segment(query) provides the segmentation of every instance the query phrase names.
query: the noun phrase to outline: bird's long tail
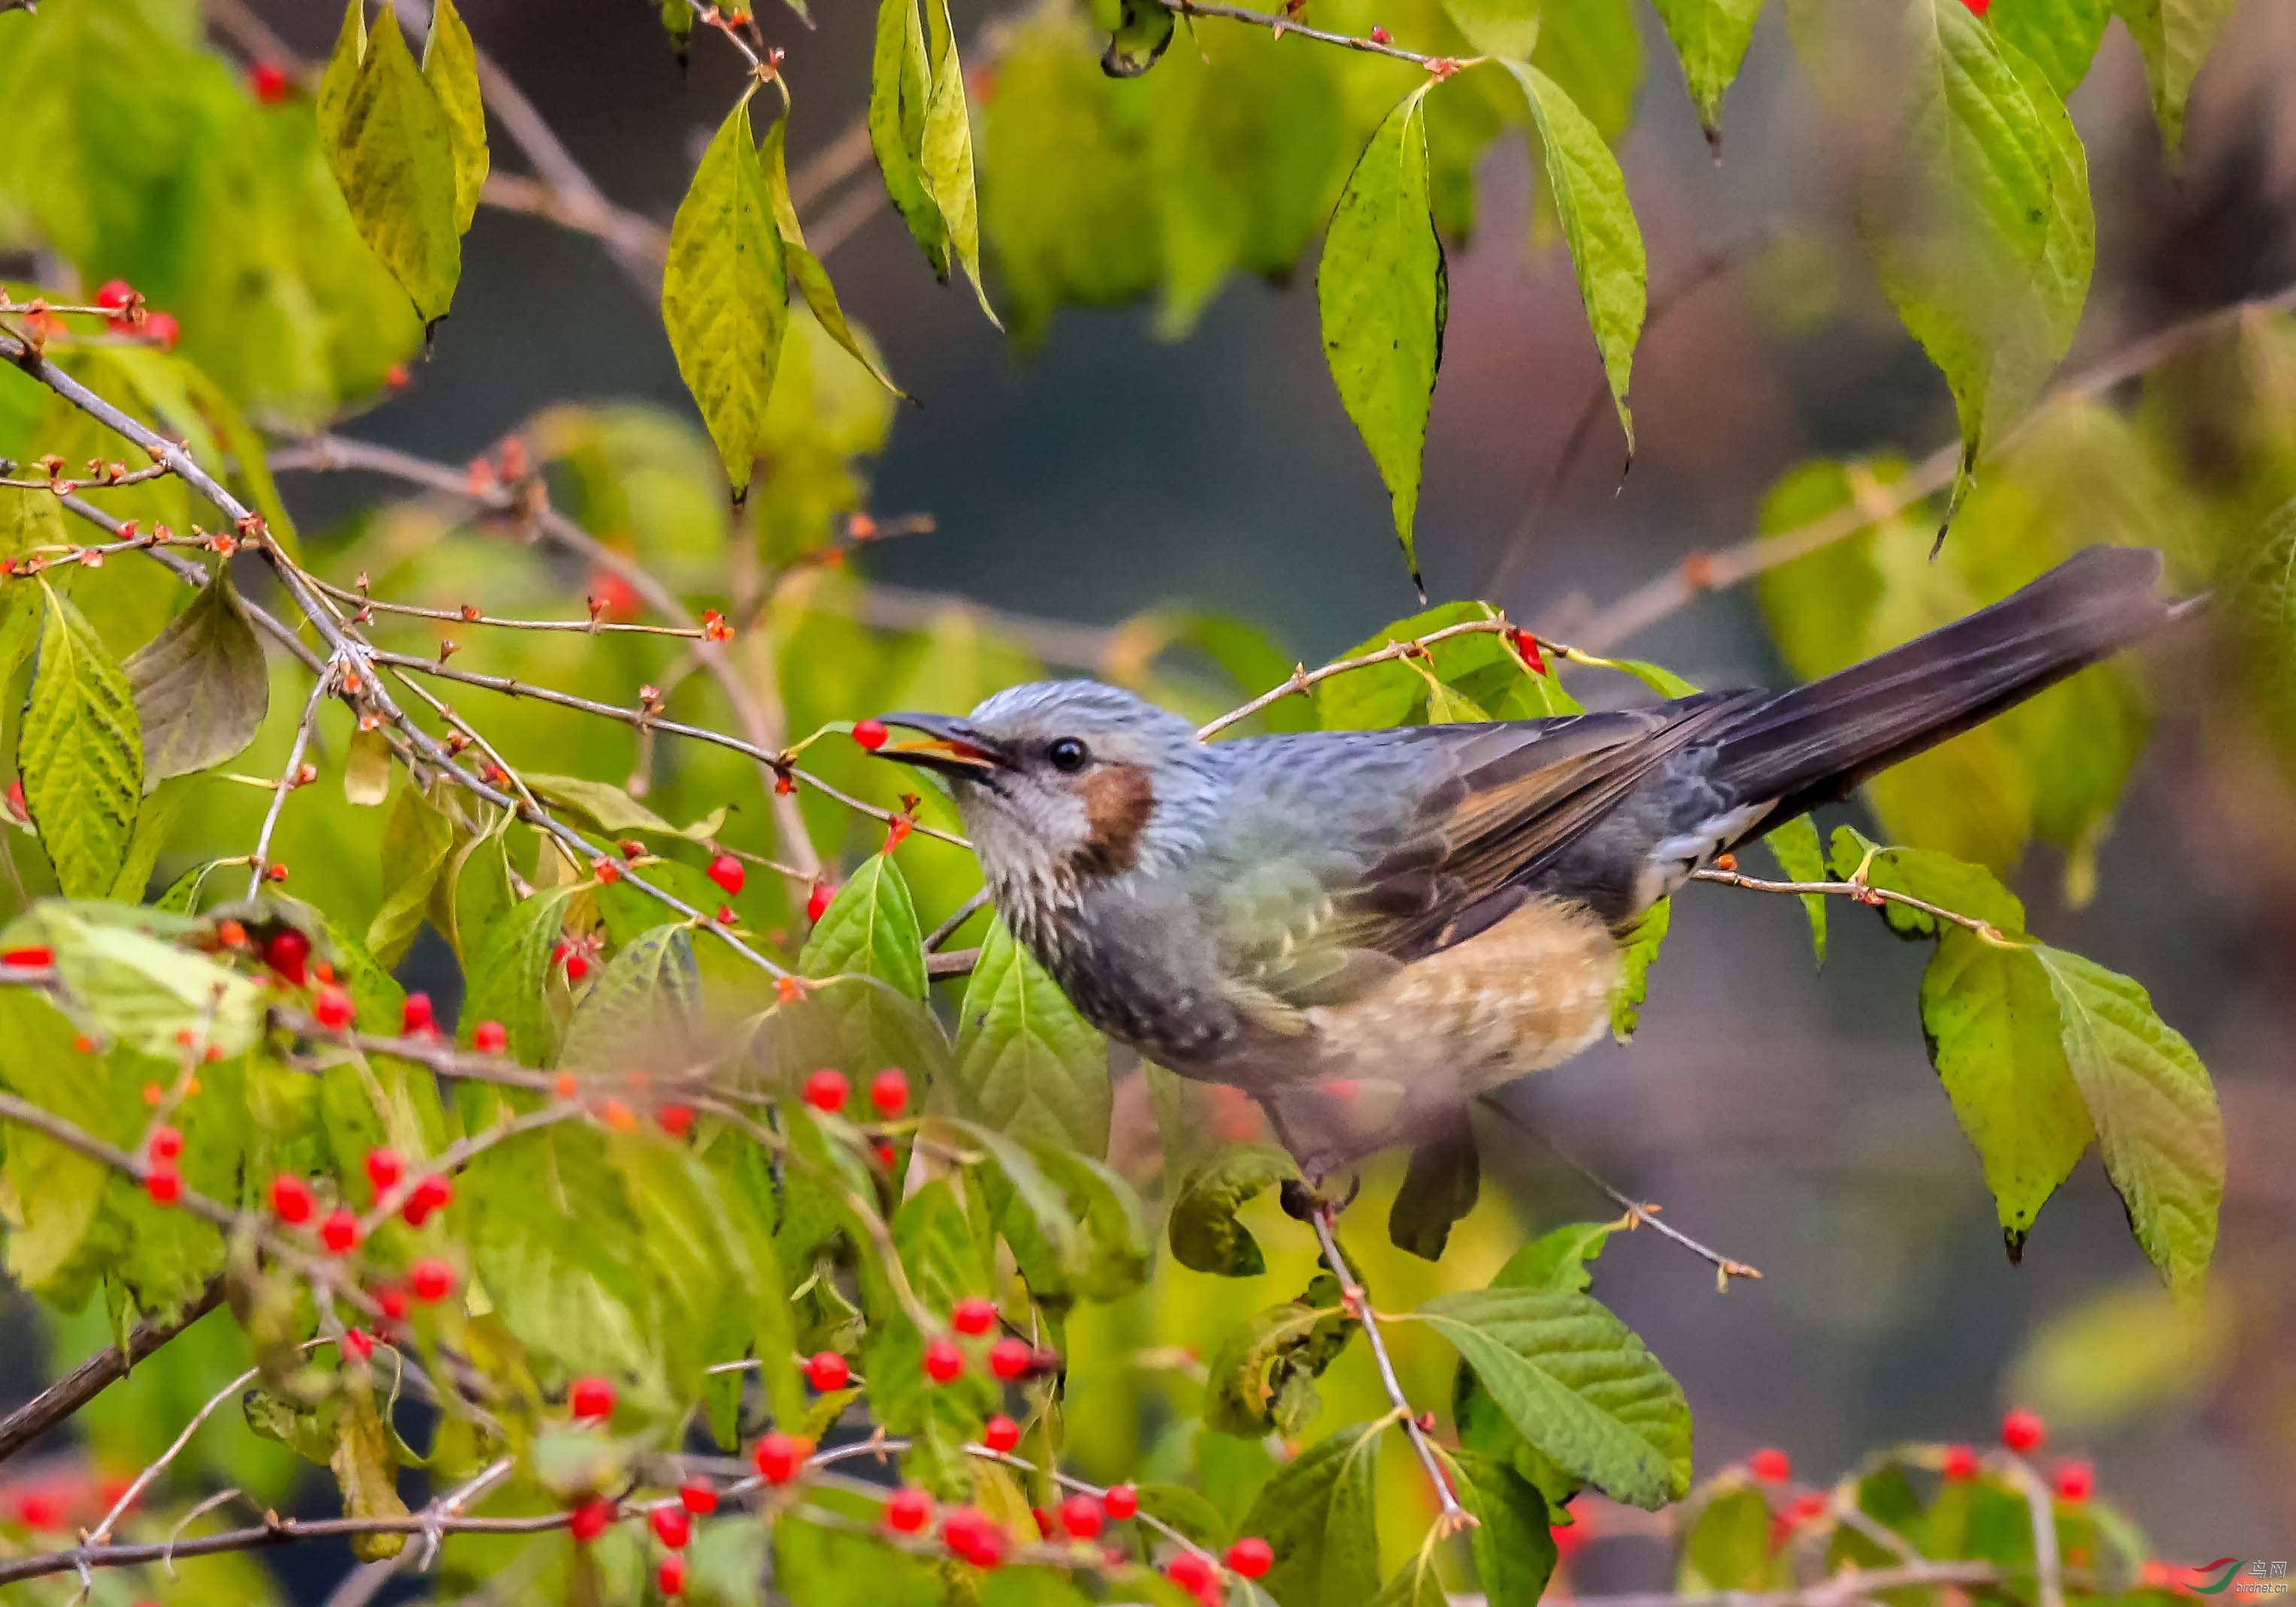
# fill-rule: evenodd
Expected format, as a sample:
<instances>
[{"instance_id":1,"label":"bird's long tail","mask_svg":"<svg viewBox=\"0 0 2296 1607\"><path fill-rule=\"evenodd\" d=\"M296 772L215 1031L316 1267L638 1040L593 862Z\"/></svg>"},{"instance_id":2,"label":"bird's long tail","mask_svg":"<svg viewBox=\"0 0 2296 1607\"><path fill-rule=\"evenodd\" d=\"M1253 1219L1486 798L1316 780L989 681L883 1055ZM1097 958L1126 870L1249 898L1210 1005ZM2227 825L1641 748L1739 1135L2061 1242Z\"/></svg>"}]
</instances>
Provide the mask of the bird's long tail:
<instances>
[{"instance_id":1,"label":"bird's long tail","mask_svg":"<svg viewBox=\"0 0 2296 1607\"><path fill-rule=\"evenodd\" d=\"M2191 606L2161 596L2161 556L2151 549L2097 545L2086 548L2002 601L1938 630L1831 676L1756 704L1722 730L1708 776L1729 795L1749 801L1779 800L1742 834L1749 839L1816 806L1839 799L1872 775L1968 729L2152 632Z\"/></svg>"}]
</instances>

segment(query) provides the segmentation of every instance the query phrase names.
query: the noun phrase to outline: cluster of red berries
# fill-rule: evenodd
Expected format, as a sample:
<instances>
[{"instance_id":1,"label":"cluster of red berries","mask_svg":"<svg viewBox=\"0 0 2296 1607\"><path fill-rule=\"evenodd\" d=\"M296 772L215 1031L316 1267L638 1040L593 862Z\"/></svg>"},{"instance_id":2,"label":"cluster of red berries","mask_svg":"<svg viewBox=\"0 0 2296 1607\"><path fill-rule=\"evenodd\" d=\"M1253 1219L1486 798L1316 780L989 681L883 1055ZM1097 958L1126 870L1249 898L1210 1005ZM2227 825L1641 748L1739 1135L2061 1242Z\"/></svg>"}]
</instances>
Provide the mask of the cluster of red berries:
<instances>
[{"instance_id":1,"label":"cluster of red berries","mask_svg":"<svg viewBox=\"0 0 2296 1607\"><path fill-rule=\"evenodd\" d=\"M1035 1511L1039 1534L1053 1539L1055 1527L1070 1540L1088 1541L1099 1538L1107 1522L1130 1520L1138 1513L1138 1491L1130 1485L1117 1485L1098 1495L1080 1491L1067 1497L1056 1512ZM958 1505L939 1515L939 1534L943 1544L959 1558L981 1569L994 1569L1003 1562L1010 1537L995 1521L974 1506ZM935 1505L926 1491L906 1486L887 1497L880 1519L887 1531L900 1536L918 1536L934 1524ZM1167 1578L1210 1603L1221 1600L1219 1566L1206 1554L1190 1549L1172 1558L1163 1569ZM1223 1560L1227 1569L1248 1580L1263 1577L1275 1562L1272 1546L1258 1537L1244 1537L1228 1546ZM1121 1562L1121 1552L1111 1552L1110 1562Z\"/></svg>"},{"instance_id":2,"label":"cluster of red berries","mask_svg":"<svg viewBox=\"0 0 2296 1607\"><path fill-rule=\"evenodd\" d=\"M801 1086L801 1096L806 1103L827 1115L841 1112L850 1097L850 1083L841 1071L825 1068L812 1072ZM911 1090L905 1072L894 1067L879 1071L872 1079L867 1093L871 1104L880 1114L888 1117L898 1115L908 1103Z\"/></svg>"}]
</instances>

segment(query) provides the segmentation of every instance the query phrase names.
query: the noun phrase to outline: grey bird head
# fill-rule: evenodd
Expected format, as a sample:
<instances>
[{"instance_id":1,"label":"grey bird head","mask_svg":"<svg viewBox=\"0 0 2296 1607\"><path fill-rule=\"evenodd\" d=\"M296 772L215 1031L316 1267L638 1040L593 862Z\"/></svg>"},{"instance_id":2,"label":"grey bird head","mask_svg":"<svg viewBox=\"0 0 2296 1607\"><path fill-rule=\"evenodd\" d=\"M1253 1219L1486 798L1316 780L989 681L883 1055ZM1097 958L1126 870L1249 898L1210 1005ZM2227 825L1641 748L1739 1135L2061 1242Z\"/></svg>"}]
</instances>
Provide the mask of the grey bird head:
<instances>
[{"instance_id":1,"label":"grey bird head","mask_svg":"<svg viewBox=\"0 0 2296 1607\"><path fill-rule=\"evenodd\" d=\"M1023 684L992 695L964 717L901 712L882 716L883 724L920 734L888 742L878 755L944 775L1002 908L1017 917L1072 903L1091 883L1170 860L1190 848L1211 785L1202 747L1188 721L1119 688L1086 680Z\"/></svg>"}]
</instances>

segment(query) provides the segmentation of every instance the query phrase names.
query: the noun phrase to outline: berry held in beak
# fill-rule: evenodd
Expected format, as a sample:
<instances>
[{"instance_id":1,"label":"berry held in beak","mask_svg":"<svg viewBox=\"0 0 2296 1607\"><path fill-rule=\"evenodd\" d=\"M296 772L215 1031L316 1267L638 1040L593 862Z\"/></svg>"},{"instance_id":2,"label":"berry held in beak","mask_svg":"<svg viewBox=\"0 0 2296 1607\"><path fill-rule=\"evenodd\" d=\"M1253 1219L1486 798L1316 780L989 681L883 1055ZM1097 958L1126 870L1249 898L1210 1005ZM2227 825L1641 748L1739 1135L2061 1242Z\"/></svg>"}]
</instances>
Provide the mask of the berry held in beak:
<instances>
[{"instance_id":1,"label":"berry held in beak","mask_svg":"<svg viewBox=\"0 0 2296 1607\"><path fill-rule=\"evenodd\" d=\"M1005 767L1010 760L996 742L967 723L955 717L914 713L897 713L882 716L879 722L897 734L873 750L877 758L896 760L955 776L980 777ZM914 737L898 734L905 732L918 733Z\"/></svg>"}]
</instances>

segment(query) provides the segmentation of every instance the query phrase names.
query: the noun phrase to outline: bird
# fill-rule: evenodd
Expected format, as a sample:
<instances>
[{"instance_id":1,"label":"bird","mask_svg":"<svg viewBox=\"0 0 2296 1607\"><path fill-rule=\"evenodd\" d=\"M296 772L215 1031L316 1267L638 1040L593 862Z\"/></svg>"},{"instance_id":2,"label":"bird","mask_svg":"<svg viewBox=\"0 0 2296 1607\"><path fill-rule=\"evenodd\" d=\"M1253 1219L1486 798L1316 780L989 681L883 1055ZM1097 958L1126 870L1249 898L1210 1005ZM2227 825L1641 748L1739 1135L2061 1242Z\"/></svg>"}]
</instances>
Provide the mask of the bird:
<instances>
[{"instance_id":1,"label":"bird","mask_svg":"<svg viewBox=\"0 0 2296 1607\"><path fill-rule=\"evenodd\" d=\"M2099 545L2081 551L1995 604L1822 679L1790 690L1711 689L1641 708L1539 718L1201 740L1188 720L1121 688L1089 680L1040 681L997 691L964 717L901 711L880 718L906 734L875 754L945 777L1000 918L1087 1021L1145 1058L1186 1078L1234 1086L1257 1099L1311 1184L1390 1145L1412 1144L1435 1222L1390 1221L1398 1239L1426 1255L1475 1196L1474 1150L1462 1113L1472 1100L1574 1057L1604 1034L1622 974L1622 940L1643 914L1720 857L2137 641L2186 606L2161 594L2158 552Z\"/></svg>"}]
</instances>

